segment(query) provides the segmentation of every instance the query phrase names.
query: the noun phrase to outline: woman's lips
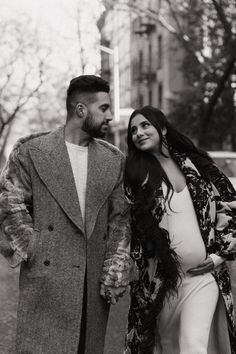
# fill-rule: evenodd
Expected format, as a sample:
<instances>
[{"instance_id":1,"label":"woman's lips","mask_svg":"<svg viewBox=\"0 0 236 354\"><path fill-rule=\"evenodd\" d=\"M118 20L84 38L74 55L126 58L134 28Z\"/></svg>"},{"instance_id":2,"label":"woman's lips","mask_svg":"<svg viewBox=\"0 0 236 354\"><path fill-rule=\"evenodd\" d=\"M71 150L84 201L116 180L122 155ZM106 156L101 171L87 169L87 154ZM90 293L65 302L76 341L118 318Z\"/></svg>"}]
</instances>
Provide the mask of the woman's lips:
<instances>
[{"instance_id":1,"label":"woman's lips","mask_svg":"<svg viewBox=\"0 0 236 354\"><path fill-rule=\"evenodd\" d=\"M138 140L138 143L140 143L144 142L148 140L148 138L146 138Z\"/></svg>"}]
</instances>

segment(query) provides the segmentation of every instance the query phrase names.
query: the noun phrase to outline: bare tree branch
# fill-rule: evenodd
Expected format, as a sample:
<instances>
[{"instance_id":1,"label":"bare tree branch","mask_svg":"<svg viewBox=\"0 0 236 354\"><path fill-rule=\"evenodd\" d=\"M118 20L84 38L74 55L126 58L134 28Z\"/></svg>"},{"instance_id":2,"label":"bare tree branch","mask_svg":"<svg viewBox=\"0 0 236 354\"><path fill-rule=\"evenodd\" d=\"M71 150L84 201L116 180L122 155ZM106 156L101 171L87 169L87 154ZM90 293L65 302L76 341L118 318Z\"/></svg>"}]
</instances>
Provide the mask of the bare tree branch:
<instances>
[{"instance_id":1,"label":"bare tree branch","mask_svg":"<svg viewBox=\"0 0 236 354\"><path fill-rule=\"evenodd\" d=\"M236 41L235 44L235 49L234 53L235 53L232 57L230 57L226 64L224 72L222 76L219 80L216 88L211 96L206 108L204 116L204 118L202 121L201 131L200 136L200 141L204 142L205 136L205 134L209 126L211 118L214 108L216 105L224 89L226 84L229 79L231 74L235 67L236 60Z\"/></svg>"},{"instance_id":2,"label":"bare tree branch","mask_svg":"<svg viewBox=\"0 0 236 354\"><path fill-rule=\"evenodd\" d=\"M0 136L1 136L4 129L6 125L10 124L16 116L16 115L28 102L40 88L42 84L42 82L41 80L34 90L29 93L24 99L21 103L17 104L17 105L14 110L9 116L7 120L3 123L0 129Z\"/></svg>"},{"instance_id":3,"label":"bare tree branch","mask_svg":"<svg viewBox=\"0 0 236 354\"><path fill-rule=\"evenodd\" d=\"M220 20L224 28L226 34L229 39L232 39L232 30L231 25L227 19L223 8L216 0L212 0L212 2Z\"/></svg>"},{"instance_id":4,"label":"bare tree branch","mask_svg":"<svg viewBox=\"0 0 236 354\"><path fill-rule=\"evenodd\" d=\"M175 34L178 39L183 45L186 51L195 59L197 63L199 63L204 66L204 67L208 72L208 69L206 65L204 65L204 63L206 59L202 52L200 50L196 50L193 46L189 37L184 32L177 15L176 10L174 10L173 4L171 0L166 0L169 6L171 14L176 24L178 30Z\"/></svg>"},{"instance_id":5,"label":"bare tree branch","mask_svg":"<svg viewBox=\"0 0 236 354\"><path fill-rule=\"evenodd\" d=\"M145 16L153 20L158 21L159 24L169 32L175 36L183 45L185 49L192 55L199 64L204 65L205 59L204 54L200 51L195 49L192 44L190 39L186 33L184 33L181 27L170 0L167 0L167 2L170 7L171 12L173 12L172 15L175 14L175 18L174 19L176 23L178 30L177 30L158 12L150 8L143 9L139 6L133 3L128 2L120 4L119 1L115 2L111 1L107 1L107 6L110 2L110 9L117 11L130 11L130 9L140 16ZM204 66L206 70L207 70L207 66Z\"/></svg>"},{"instance_id":6,"label":"bare tree branch","mask_svg":"<svg viewBox=\"0 0 236 354\"><path fill-rule=\"evenodd\" d=\"M82 38L81 21L81 11L79 7L78 6L77 13L77 32L79 48L80 55L80 59L82 74L84 74L86 65L85 54L85 50L83 44Z\"/></svg>"},{"instance_id":7,"label":"bare tree branch","mask_svg":"<svg viewBox=\"0 0 236 354\"><path fill-rule=\"evenodd\" d=\"M11 115L10 114L2 104L0 104L0 109L1 111L0 116L0 121L2 125L4 122L4 115L7 116Z\"/></svg>"},{"instance_id":8,"label":"bare tree branch","mask_svg":"<svg viewBox=\"0 0 236 354\"><path fill-rule=\"evenodd\" d=\"M11 132L13 120L10 124L5 127L5 130L3 134L2 133L1 141L2 139L1 143L0 158L0 166L2 166L3 159L4 157L4 153L8 140L9 136Z\"/></svg>"}]
</instances>

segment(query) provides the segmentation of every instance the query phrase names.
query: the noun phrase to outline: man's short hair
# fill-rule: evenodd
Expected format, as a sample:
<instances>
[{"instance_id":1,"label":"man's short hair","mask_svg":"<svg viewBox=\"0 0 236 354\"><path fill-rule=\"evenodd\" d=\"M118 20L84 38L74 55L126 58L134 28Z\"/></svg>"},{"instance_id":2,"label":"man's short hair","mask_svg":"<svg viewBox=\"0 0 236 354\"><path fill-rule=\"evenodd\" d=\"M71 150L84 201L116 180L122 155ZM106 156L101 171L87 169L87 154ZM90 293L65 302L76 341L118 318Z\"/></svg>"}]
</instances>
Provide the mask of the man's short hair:
<instances>
[{"instance_id":1,"label":"man's short hair","mask_svg":"<svg viewBox=\"0 0 236 354\"><path fill-rule=\"evenodd\" d=\"M100 77L93 75L82 75L72 79L67 90L66 106L68 114L69 115L71 115L74 109L74 102L78 96L83 96L87 98L86 102L87 101L89 101L89 96L93 96L93 94L100 92L104 92L109 93L110 91L110 87L108 82Z\"/></svg>"}]
</instances>

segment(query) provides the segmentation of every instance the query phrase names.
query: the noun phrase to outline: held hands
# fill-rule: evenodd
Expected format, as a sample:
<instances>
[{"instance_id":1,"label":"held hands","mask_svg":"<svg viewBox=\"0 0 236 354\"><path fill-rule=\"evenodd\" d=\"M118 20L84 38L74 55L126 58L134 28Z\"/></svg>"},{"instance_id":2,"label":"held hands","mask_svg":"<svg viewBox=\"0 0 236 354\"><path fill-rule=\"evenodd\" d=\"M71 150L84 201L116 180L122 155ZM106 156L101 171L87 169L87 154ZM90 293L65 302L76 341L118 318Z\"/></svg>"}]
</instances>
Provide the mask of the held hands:
<instances>
[{"instance_id":1,"label":"held hands","mask_svg":"<svg viewBox=\"0 0 236 354\"><path fill-rule=\"evenodd\" d=\"M119 298L123 296L126 290L126 287L115 287L107 286L103 284L101 284L100 294L107 302L112 304L115 305L118 301Z\"/></svg>"},{"instance_id":2,"label":"held hands","mask_svg":"<svg viewBox=\"0 0 236 354\"><path fill-rule=\"evenodd\" d=\"M189 273L193 275L201 275L210 272L214 270L214 263L211 257L209 255L203 262L196 267L192 268L189 269L188 272Z\"/></svg>"}]
</instances>

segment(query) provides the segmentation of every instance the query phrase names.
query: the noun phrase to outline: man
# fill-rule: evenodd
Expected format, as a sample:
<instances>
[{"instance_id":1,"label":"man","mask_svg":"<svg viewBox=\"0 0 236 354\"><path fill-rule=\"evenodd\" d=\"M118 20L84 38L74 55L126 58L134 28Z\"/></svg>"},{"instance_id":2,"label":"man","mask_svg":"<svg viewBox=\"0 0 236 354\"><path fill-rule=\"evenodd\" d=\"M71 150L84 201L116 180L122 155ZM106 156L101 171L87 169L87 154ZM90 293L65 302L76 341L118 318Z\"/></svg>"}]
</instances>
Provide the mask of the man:
<instances>
[{"instance_id":1,"label":"man","mask_svg":"<svg viewBox=\"0 0 236 354\"><path fill-rule=\"evenodd\" d=\"M37 134L20 140L14 148L2 173L0 183L0 220L8 247L3 248L2 252L8 259L13 268L21 263L20 280L20 290L15 354L102 354L110 302L115 303L127 286L130 266L128 209L122 188L123 156L119 150L112 145L98 138L104 137L108 129L108 125L112 118L111 112L108 83L99 77L87 75L72 79L67 92L67 118L66 125L50 133Z\"/></svg>"}]
</instances>

